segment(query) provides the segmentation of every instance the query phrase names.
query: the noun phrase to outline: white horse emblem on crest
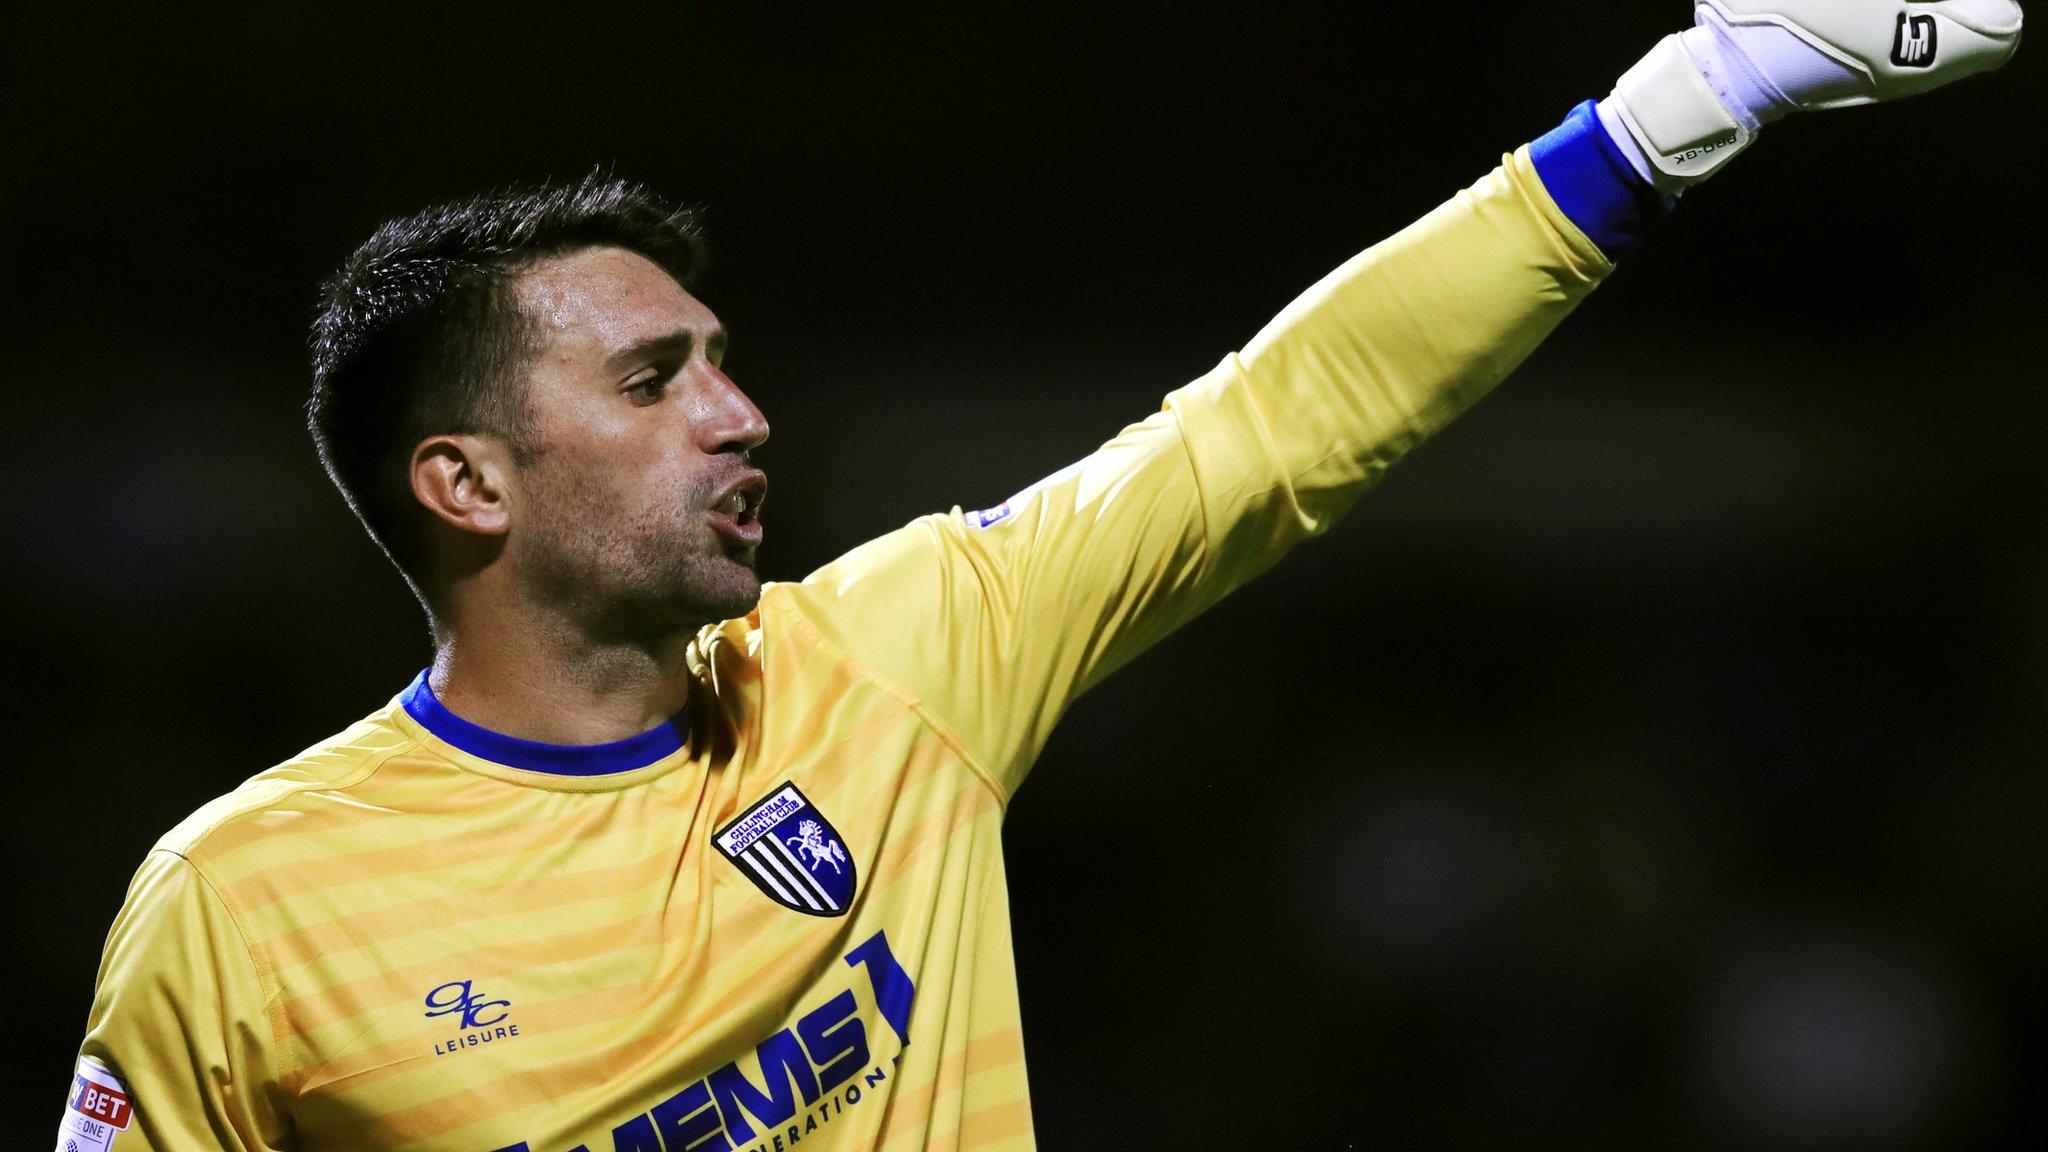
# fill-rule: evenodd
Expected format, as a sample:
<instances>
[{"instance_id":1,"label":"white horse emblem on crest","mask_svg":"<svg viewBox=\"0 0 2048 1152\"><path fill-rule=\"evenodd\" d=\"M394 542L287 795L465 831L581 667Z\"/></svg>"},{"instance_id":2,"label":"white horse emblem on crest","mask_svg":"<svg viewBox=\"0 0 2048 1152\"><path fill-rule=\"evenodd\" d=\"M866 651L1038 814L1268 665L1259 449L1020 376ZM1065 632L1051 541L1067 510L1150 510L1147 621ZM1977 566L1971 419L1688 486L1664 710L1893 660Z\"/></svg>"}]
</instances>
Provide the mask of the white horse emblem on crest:
<instances>
[{"instance_id":1,"label":"white horse emblem on crest","mask_svg":"<svg viewBox=\"0 0 2048 1152\"><path fill-rule=\"evenodd\" d=\"M815 872L820 862L831 865L835 873L841 872L840 862L847 860L845 853L838 841L827 839L823 826L815 820L804 820L799 825L796 836L786 838L786 842L803 857L806 867Z\"/></svg>"},{"instance_id":2,"label":"white horse emblem on crest","mask_svg":"<svg viewBox=\"0 0 2048 1152\"><path fill-rule=\"evenodd\" d=\"M763 894L792 911L823 917L847 915L858 893L858 863L853 849L825 814L793 782L785 781L722 827L713 837L717 849Z\"/></svg>"}]
</instances>

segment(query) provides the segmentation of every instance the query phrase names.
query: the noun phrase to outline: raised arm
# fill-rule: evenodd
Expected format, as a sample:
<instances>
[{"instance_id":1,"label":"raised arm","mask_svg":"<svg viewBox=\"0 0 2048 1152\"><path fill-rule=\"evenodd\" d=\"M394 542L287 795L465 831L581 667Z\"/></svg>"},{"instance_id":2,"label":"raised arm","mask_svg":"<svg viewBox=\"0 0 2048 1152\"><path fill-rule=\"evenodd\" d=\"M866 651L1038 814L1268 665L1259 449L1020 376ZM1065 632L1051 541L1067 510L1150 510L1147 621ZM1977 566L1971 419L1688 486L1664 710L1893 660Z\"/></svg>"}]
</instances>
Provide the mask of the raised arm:
<instances>
[{"instance_id":1,"label":"raised arm","mask_svg":"<svg viewBox=\"0 0 2048 1152\"><path fill-rule=\"evenodd\" d=\"M764 612L785 604L835 642L919 698L934 720L952 730L1006 795L1017 785L1069 701L1118 666L1270 565L1294 543L1324 530L1391 464L1490 390L1536 347L1687 188L1715 172L1768 122L1789 113L1911 94L2001 64L2017 41L2020 11L2007 0L1955 0L1898 7L1871 0L1700 0L1694 29L1662 41L1603 101L1582 103L1560 126L1409 227L1346 262L1289 305L1247 344L1096 452L989 510L930 515L848 554L796 586L782 586Z\"/></svg>"},{"instance_id":2,"label":"raised arm","mask_svg":"<svg viewBox=\"0 0 2048 1152\"><path fill-rule=\"evenodd\" d=\"M988 510L929 515L860 548L768 600L766 612L783 594L828 637L918 697L978 758L1007 793L1020 780L1065 706L1090 685L1275 561L1293 543L1326 529L1389 465L1492 388L1556 326L1612 266L1551 200L1526 149L1416 223L1347 262L1295 300L1245 346L1091 455Z\"/></svg>"}]
</instances>

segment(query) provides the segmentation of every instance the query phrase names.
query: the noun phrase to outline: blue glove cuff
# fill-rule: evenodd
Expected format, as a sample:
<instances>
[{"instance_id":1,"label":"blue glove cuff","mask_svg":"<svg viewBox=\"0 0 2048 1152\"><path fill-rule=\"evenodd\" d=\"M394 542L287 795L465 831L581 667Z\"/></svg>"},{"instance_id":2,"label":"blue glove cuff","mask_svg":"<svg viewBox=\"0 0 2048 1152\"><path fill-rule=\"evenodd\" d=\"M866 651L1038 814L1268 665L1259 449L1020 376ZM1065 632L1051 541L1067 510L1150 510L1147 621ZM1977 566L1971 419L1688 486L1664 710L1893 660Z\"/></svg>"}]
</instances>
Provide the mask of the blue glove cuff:
<instances>
[{"instance_id":1,"label":"blue glove cuff","mask_svg":"<svg viewBox=\"0 0 2048 1152\"><path fill-rule=\"evenodd\" d=\"M1642 177L1611 139L1597 116L1595 101L1587 100L1575 107L1562 124L1531 143L1530 155L1547 191L1562 210L1608 257L1615 258L1635 248L1676 203L1675 198L1664 196Z\"/></svg>"}]
</instances>

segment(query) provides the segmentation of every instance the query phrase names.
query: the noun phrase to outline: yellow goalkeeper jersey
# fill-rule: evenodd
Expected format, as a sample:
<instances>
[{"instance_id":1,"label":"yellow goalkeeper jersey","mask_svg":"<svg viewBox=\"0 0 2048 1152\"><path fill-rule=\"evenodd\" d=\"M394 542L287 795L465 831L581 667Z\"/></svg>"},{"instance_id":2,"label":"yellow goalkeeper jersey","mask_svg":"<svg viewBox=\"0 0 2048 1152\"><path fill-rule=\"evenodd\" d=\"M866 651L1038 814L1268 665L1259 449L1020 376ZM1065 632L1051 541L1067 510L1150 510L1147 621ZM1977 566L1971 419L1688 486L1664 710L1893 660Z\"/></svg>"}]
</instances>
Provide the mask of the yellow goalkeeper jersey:
<instances>
[{"instance_id":1,"label":"yellow goalkeeper jersey","mask_svg":"<svg viewBox=\"0 0 2048 1152\"><path fill-rule=\"evenodd\" d=\"M1348 261L1290 305L1246 346L1088 457L987 510L926 515L794 583L768 584L753 615L705 629L693 648L688 710L644 737L589 749L543 746L483 732L443 709L422 680L357 724L204 807L163 838L139 869L109 938L58 1144L60 1152L430 1149L451 1152L681 1152L685 1150L1026 1149L1034 1146L1000 835L1005 806L1067 704L1110 671L1328 525L1394 460L1500 381L1609 270L1608 261L1546 194L1525 150L1412 226Z\"/></svg>"}]
</instances>

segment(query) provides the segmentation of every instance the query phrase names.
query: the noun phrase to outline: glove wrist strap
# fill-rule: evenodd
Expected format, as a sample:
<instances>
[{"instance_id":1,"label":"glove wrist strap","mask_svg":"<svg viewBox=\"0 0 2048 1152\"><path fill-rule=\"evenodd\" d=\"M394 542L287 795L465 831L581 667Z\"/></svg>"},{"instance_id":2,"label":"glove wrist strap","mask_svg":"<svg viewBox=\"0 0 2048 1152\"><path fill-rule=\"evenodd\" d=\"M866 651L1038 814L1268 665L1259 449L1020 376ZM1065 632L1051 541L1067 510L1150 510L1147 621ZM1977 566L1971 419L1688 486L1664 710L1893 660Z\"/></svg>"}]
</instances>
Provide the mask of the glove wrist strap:
<instances>
[{"instance_id":1,"label":"glove wrist strap","mask_svg":"<svg viewBox=\"0 0 2048 1152\"><path fill-rule=\"evenodd\" d=\"M1652 180L1664 191L1674 191L1707 178L1754 140L1756 124L1739 121L1717 94L1704 73L1685 48L1678 34L1666 37L1618 80L1612 98L1613 110L1652 170Z\"/></svg>"}]
</instances>

